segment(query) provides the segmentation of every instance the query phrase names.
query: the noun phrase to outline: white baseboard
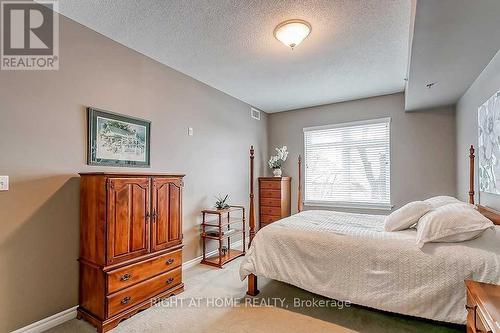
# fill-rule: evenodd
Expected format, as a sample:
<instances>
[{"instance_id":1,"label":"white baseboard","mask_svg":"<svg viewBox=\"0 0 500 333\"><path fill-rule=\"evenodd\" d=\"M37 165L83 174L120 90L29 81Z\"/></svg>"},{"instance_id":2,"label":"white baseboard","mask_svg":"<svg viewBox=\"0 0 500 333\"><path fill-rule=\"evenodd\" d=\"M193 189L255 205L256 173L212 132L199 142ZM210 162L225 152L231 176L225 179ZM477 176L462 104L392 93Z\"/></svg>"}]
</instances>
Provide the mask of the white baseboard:
<instances>
[{"instance_id":1,"label":"white baseboard","mask_svg":"<svg viewBox=\"0 0 500 333\"><path fill-rule=\"evenodd\" d=\"M71 308L36 322L24 327L11 332L12 333L40 333L50 329L72 319L76 318L78 305ZM200 256L185 262L182 265L182 269L185 270L195 266L201 262L203 256ZM231 247L237 247L242 245L242 239L233 243L231 243ZM207 256L211 256L216 254L219 250L215 250L208 253L207 252Z\"/></svg>"},{"instance_id":2,"label":"white baseboard","mask_svg":"<svg viewBox=\"0 0 500 333\"><path fill-rule=\"evenodd\" d=\"M12 332L13 333L40 333L59 325L76 317L77 313L77 309L78 305L71 308L41 320L19 329Z\"/></svg>"}]
</instances>

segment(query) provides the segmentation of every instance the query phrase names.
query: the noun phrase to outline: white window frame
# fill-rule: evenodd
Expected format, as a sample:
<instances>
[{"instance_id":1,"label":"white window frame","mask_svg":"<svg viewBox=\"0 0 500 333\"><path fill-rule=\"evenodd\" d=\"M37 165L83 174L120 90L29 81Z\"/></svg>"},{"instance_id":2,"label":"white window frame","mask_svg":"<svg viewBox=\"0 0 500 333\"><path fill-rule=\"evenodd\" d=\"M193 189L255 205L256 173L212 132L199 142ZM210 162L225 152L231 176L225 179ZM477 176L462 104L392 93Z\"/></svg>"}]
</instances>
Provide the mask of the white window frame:
<instances>
[{"instance_id":1,"label":"white window frame","mask_svg":"<svg viewBox=\"0 0 500 333\"><path fill-rule=\"evenodd\" d=\"M379 118L359 121L347 122L319 126L307 127L303 128L304 158L305 163L304 180L304 204L308 206L320 207L341 208L363 209L384 210L390 211L394 207L392 204L392 199L391 192L392 194L391 180L392 176L391 172L392 160L392 152L391 117L386 117L384 118ZM360 203L340 201L322 201L306 200L305 195L307 192L307 169L306 140L305 133L310 131L330 129L337 128L373 124L377 123L387 123L389 127L389 200L390 204L376 203L378 204L366 203Z\"/></svg>"}]
</instances>

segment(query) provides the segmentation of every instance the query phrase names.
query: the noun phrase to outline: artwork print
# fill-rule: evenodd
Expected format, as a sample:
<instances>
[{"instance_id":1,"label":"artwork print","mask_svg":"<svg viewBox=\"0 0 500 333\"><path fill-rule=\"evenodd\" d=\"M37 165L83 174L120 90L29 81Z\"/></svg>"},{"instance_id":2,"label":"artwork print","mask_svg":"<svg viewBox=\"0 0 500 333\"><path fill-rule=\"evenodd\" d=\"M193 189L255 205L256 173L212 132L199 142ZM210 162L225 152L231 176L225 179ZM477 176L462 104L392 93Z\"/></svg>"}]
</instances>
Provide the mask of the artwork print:
<instances>
[{"instance_id":1,"label":"artwork print","mask_svg":"<svg viewBox=\"0 0 500 333\"><path fill-rule=\"evenodd\" d=\"M89 137L88 148L88 164L93 165L119 166L142 167L150 167L150 122L146 120L121 115L92 108L88 108L88 133Z\"/></svg>"},{"instance_id":2,"label":"artwork print","mask_svg":"<svg viewBox=\"0 0 500 333\"><path fill-rule=\"evenodd\" d=\"M500 194L500 91L496 93L482 105L478 108L478 120L479 174L479 183L480 191L495 194Z\"/></svg>"}]
</instances>

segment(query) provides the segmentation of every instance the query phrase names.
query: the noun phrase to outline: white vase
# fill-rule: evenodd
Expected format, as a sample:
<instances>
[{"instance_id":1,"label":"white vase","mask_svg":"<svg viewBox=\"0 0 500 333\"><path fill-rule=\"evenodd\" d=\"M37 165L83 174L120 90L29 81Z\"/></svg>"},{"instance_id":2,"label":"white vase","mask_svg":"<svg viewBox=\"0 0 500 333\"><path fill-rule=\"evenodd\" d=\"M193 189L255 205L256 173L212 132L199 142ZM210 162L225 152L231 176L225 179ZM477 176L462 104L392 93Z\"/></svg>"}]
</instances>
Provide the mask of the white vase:
<instances>
[{"instance_id":1,"label":"white vase","mask_svg":"<svg viewBox=\"0 0 500 333\"><path fill-rule=\"evenodd\" d=\"M278 169L273 169L273 173L274 177L280 177L282 176L282 172L281 168L276 168Z\"/></svg>"}]
</instances>

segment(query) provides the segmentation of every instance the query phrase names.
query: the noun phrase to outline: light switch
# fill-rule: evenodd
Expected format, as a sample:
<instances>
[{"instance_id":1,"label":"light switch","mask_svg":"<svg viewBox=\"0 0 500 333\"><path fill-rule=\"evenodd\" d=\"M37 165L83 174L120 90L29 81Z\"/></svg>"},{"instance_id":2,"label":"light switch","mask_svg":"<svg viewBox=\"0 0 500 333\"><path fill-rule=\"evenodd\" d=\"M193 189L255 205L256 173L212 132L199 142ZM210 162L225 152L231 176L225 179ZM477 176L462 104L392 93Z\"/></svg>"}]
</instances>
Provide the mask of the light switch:
<instances>
[{"instance_id":1,"label":"light switch","mask_svg":"<svg viewBox=\"0 0 500 333\"><path fill-rule=\"evenodd\" d=\"M194 132L192 127L188 127L188 134L189 136L193 136Z\"/></svg>"},{"instance_id":2,"label":"light switch","mask_svg":"<svg viewBox=\"0 0 500 333\"><path fill-rule=\"evenodd\" d=\"M0 191L8 191L9 189L9 176L0 176Z\"/></svg>"}]
</instances>

